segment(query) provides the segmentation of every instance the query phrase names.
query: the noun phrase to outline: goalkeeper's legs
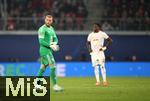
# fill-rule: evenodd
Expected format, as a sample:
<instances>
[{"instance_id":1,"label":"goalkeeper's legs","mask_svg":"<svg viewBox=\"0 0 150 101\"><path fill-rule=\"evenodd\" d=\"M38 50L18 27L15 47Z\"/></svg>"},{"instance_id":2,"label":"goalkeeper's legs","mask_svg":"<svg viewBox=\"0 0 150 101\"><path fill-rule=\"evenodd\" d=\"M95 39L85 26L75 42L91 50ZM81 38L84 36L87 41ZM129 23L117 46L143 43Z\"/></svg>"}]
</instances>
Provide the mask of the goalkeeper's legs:
<instances>
[{"instance_id":1,"label":"goalkeeper's legs","mask_svg":"<svg viewBox=\"0 0 150 101\"><path fill-rule=\"evenodd\" d=\"M45 70L46 66L43 64L41 64L40 69L38 72L37 84L35 85L35 89L40 89L41 87L41 79Z\"/></svg>"},{"instance_id":2,"label":"goalkeeper's legs","mask_svg":"<svg viewBox=\"0 0 150 101\"><path fill-rule=\"evenodd\" d=\"M94 66L94 71L96 80L96 84L97 86L100 85L99 72L99 66L95 65L97 66Z\"/></svg>"},{"instance_id":3,"label":"goalkeeper's legs","mask_svg":"<svg viewBox=\"0 0 150 101\"><path fill-rule=\"evenodd\" d=\"M40 84L40 77L41 79L45 71L46 67L48 64L48 57L46 55L44 56L39 57L42 59L40 59L41 63L40 69L38 73L38 79L39 79L37 83ZM48 55L49 55L49 54L48 53Z\"/></svg>"},{"instance_id":4,"label":"goalkeeper's legs","mask_svg":"<svg viewBox=\"0 0 150 101\"><path fill-rule=\"evenodd\" d=\"M103 80L103 85L106 86L108 85L108 83L106 79L106 73L105 64L103 63L99 66L101 66L101 72Z\"/></svg>"},{"instance_id":5,"label":"goalkeeper's legs","mask_svg":"<svg viewBox=\"0 0 150 101\"><path fill-rule=\"evenodd\" d=\"M42 77L46 67L45 65L41 64L41 65L40 69L38 73L38 77Z\"/></svg>"},{"instance_id":6,"label":"goalkeeper's legs","mask_svg":"<svg viewBox=\"0 0 150 101\"><path fill-rule=\"evenodd\" d=\"M50 65L50 77L52 81L53 86L54 85L57 84L56 76L55 72L56 68L52 65Z\"/></svg>"},{"instance_id":7,"label":"goalkeeper's legs","mask_svg":"<svg viewBox=\"0 0 150 101\"><path fill-rule=\"evenodd\" d=\"M39 69L38 75L38 79L39 79L37 83L40 84L40 78L42 78L44 72L46 67L44 64L41 64L40 71Z\"/></svg>"},{"instance_id":8,"label":"goalkeeper's legs","mask_svg":"<svg viewBox=\"0 0 150 101\"><path fill-rule=\"evenodd\" d=\"M57 81L55 72L56 68L55 68L54 64L50 64L49 67L50 65L50 77L52 81L53 86L53 90L56 91L62 91L63 90L62 87L61 87L57 85Z\"/></svg>"}]
</instances>

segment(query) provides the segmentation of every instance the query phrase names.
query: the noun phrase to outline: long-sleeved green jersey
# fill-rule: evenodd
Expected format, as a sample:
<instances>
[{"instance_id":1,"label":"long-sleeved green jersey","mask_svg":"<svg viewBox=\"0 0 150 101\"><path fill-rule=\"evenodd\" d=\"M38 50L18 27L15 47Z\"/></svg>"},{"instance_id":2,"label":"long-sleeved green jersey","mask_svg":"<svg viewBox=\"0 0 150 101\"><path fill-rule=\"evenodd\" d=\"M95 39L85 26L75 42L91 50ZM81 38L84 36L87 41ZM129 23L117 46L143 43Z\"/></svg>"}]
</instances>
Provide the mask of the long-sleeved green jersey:
<instances>
[{"instance_id":1,"label":"long-sleeved green jersey","mask_svg":"<svg viewBox=\"0 0 150 101\"><path fill-rule=\"evenodd\" d=\"M53 27L51 26L49 27L45 25L44 25L40 27L38 31L38 36L40 47L40 56L43 56L49 54L49 52L52 52L52 48L51 50L50 45L52 42L58 43L58 39L55 33L55 31Z\"/></svg>"}]
</instances>

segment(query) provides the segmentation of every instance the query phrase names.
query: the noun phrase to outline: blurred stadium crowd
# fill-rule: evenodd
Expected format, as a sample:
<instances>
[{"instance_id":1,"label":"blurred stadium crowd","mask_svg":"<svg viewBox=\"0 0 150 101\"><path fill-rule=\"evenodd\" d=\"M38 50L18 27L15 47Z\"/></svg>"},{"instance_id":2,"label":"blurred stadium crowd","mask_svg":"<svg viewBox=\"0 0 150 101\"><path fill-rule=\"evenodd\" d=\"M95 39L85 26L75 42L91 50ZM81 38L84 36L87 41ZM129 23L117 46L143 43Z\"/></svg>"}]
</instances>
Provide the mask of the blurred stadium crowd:
<instances>
[{"instance_id":1,"label":"blurred stadium crowd","mask_svg":"<svg viewBox=\"0 0 150 101\"><path fill-rule=\"evenodd\" d=\"M0 3L0 24L1 22L0 29L3 30L36 30L38 27L42 25L43 21L43 16L47 13L49 13L53 15L55 19L55 26L57 30L89 30L89 25L93 22L100 22L102 26L103 30L150 30L150 1L148 0L99 0L101 1L95 0L90 0L92 1L84 0L1 0ZM98 5L96 9L98 10L96 11L95 12L94 6ZM94 16L96 12L99 16Z\"/></svg>"},{"instance_id":2,"label":"blurred stadium crowd","mask_svg":"<svg viewBox=\"0 0 150 101\"><path fill-rule=\"evenodd\" d=\"M118 29L125 30L149 30L150 28L150 1L148 0L104 0L104 4L105 8L103 12L103 19L107 19L103 22L103 29L110 30L120 30ZM115 20L110 20L113 19ZM104 27L107 26L109 27Z\"/></svg>"},{"instance_id":3,"label":"blurred stadium crowd","mask_svg":"<svg viewBox=\"0 0 150 101\"><path fill-rule=\"evenodd\" d=\"M82 30L84 29L85 19L87 18L88 14L88 12L84 3L83 0L10 0L6 2L6 4L7 10L6 9L7 15L6 13L7 17L7 30L21 29L24 30L34 30L36 29L43 24L43 16L48 13L53 15L55 19L55 24L58 30L73 30L77 29L78 30ZM3 17L2 15L5 15L5 11L1 12L1 18ZM4 26L1 26L1 30L2 28ZM5 3L5 2L1 2L1 3ZM1 6L3 6L2 4Z\"/></svg>"},{"instance_id":4,"label":"blurred stadium crowd","mask_svg":"<svg viewBox=\"0 0 150 101\"><path fill-rule=\"evenodd\" d=\"M56 60L62 61L66 60L67 61L88 61L90 58L85 45L87 38L87 36L81 34L77 36L74 36L73 31L82 30L92 30L92 24L96 22L100 23L104 31L117 31L121 34L111 35L114 41L115 40L106 53L106 60L113 61L149 61L150 57L146 54L150 54L150 47L146 47L144 43L149 43L149 37L146 33L150 31L150 0L0 0L0 32L5 34L4 30L24 30L20 32L24 32L32 30L38 31L37 30L43 23L43 18L46 13L54 15L54 26L56 30L64 30L69 31L70 35L59 35L60 42L64 48L59 52L61 53L56 54ZM6 35L0 37L0 44L1 48L0 52L1 56L0 57L0 61L31 61L35 60L39 57L37 52L32 52L38 50L37 44L39 40L35 40L38 36L28 36L28 34L21 38L20 36L9 36L6 31ZM122 32L132 31L134 32L127 32L129 34L122 37ZM130 36L135 34L139 31L140 35L138 36ZM17 49L18 47L22 47L22 44L20 44L20 39L25 47ZM10 51L6 46L10 46L10 42L12 47ZM144 31L143 35L140 31ZM6 53L9 53L6 57ZM23 54L29 54L27 55L21 55ZM20 35L23 34L19 32ZM126 44L129 42L131 44Z\"/></svg>"}]
</instances>

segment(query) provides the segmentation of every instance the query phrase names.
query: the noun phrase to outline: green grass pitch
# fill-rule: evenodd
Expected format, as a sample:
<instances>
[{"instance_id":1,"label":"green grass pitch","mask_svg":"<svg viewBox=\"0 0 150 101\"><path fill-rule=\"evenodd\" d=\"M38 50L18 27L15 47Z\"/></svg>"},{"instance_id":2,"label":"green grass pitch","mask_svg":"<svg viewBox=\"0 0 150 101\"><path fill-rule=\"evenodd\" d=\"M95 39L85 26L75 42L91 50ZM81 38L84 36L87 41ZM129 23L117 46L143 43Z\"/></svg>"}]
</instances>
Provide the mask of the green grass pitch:
<instances>
[{"instance_id":1,"label":"green grass pitch","mask_svg":"<svg viewBox=\"0 0 150 101\"><path fill-rule=\"evenodd\" d=\"M84 78L80 77L81 78L58 78L58 82L63 88L64 86L64 91L62 92L53 92L51 88L50 97L50 101L150 101L150 78L148 77L108 77L109 85L108 87L99 86L95 86L95 78L87 78L89 77Z\"/></svg>"}]
</instances>

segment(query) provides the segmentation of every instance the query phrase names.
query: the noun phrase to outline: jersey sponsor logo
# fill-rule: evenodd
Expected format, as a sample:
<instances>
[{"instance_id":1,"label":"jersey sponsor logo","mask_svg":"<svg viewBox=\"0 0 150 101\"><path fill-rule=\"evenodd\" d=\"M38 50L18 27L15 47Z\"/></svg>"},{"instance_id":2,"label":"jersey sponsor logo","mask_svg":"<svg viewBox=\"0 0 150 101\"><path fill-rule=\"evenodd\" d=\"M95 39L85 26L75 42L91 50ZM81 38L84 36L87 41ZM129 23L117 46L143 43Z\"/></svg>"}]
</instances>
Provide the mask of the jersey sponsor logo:
<instances>
[{"instance_id":1,"label":"jersey sponsor logo","mask_svg":"<svg viewBox=\"0 0 150 101\"><path fill-rule=\"evenodd\" d=\"M93 41L98 41L100 39L93 39Z\"/></svg>"}]
</instances>

